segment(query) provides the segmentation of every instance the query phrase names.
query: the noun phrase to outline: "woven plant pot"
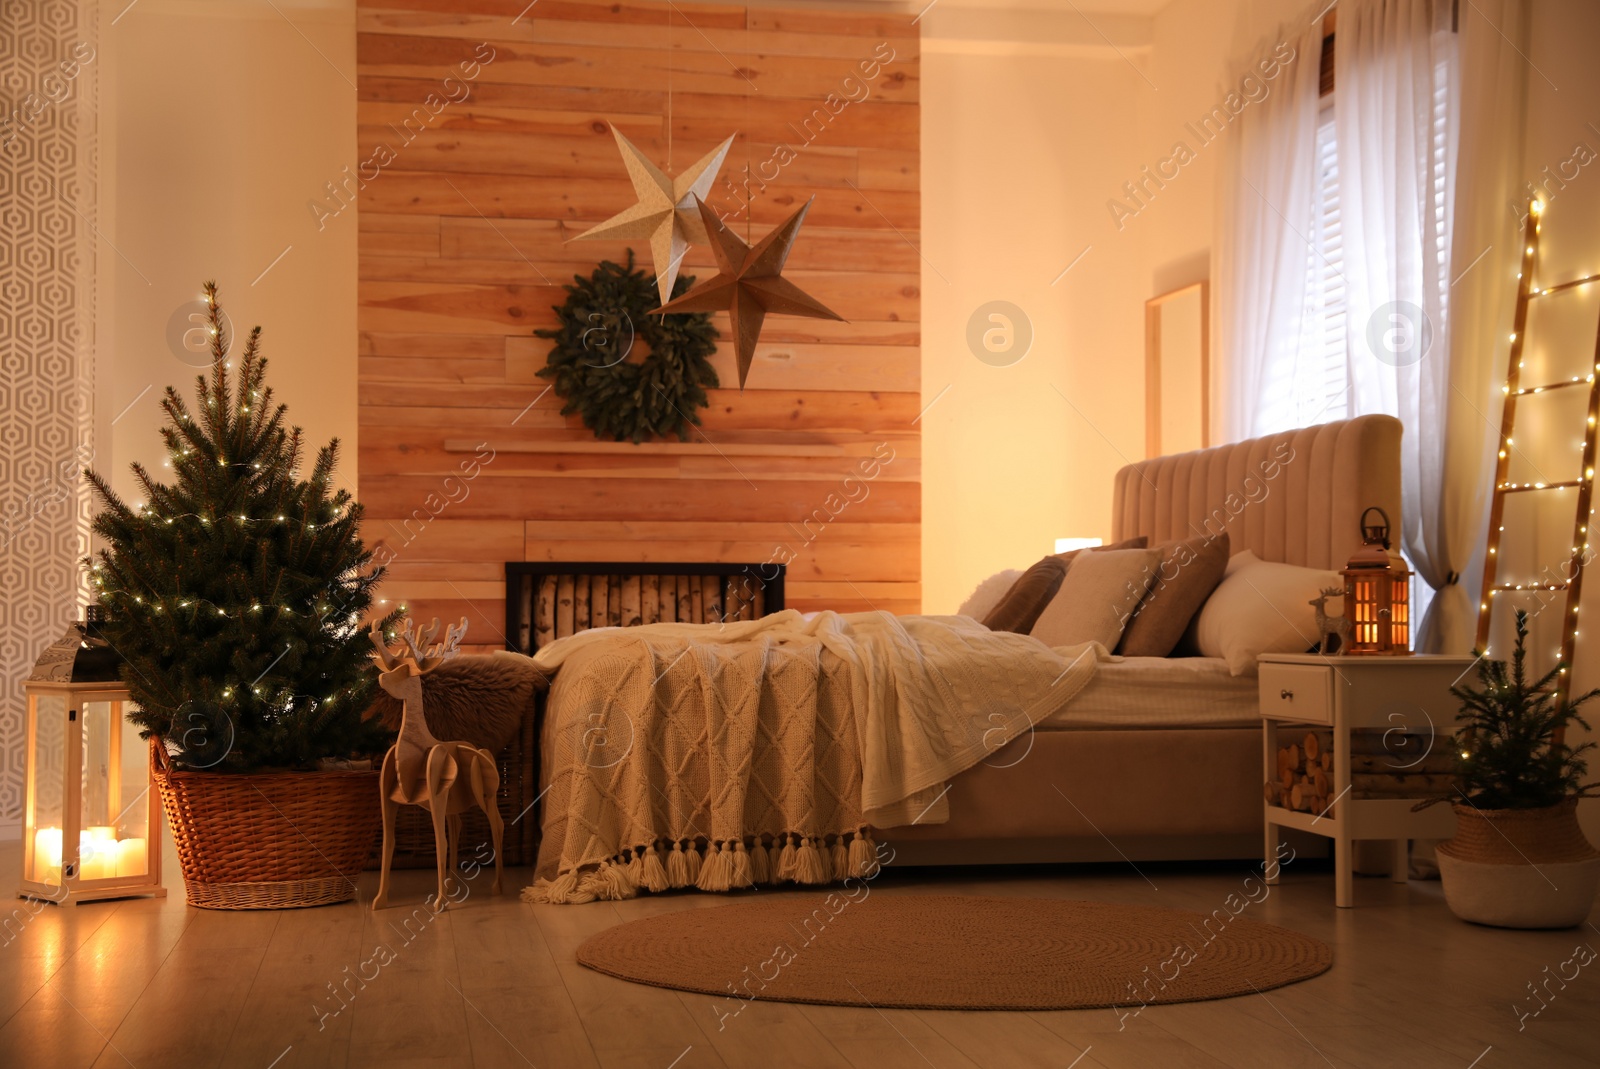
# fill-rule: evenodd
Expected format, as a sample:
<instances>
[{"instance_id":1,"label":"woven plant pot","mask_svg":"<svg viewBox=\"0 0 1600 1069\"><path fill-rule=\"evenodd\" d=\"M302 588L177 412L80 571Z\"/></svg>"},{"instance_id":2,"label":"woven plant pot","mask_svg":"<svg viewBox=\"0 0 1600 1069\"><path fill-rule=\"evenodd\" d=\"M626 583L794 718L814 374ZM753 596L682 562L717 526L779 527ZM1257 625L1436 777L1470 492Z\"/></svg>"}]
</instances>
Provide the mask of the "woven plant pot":
<instances>
[{"instance_id":1,"label":"woven plant pot","mask_svg":"<svg viewBox=\"0 0 1600 1069\"><path fill-rule=\"evenodd\" d=\"M151 740L152 773L171 827L190 905L203 908L234 910L301 908L347 901L354 897L357 878L370 855L381 821L378 771L282 772L243 775L175 770L163 747Z\"/></svg>"},{"instance_id":2,"label":"woven plant pot","mask_svg":"<svg viewBox=\"0 0 1600 1069\"><path fill-rule=\"evenodd\" d=\"M1481 810L1468 805L1453 805L1458 824L1455 837L1437 846L1437 854L1447 903L1455 915L1470 922L1512 928L1563 928L1582 923L1590 914L1600 882L1600 854L1584 836L1576 818L1576 797L1555 806L1529 810Z\"/></svg>"}]
</instances>

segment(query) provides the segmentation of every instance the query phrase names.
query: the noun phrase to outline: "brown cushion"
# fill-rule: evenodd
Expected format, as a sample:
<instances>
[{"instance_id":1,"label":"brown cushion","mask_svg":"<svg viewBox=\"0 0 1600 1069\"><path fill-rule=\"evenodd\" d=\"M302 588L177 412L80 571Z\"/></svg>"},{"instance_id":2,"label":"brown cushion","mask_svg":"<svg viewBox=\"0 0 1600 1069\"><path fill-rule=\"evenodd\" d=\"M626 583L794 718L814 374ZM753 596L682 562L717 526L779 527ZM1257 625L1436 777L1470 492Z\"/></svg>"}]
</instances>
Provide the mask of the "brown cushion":
<instances>
[{"instance_id":1,"label":"brown cushion","mask_svg":"<svg viewBox=\"0 0 1600 1069\"><path fill-rule=\"evenodd\" d=\"M1050 555L1043 558L1025 571L981 622L991 630L1027 634L1043 609L1058 590L1069 565L1058 556Z\"/></svg>"},{"instance_id":2,"label":"brown cushion","mask_svg":"<svg viewBox=\"0 0 1600 1069\"><path fill-rule=\"evenodd\" d=\"M1222 580L1230 556L1229 537L1225 531L1213 538L1205 535L1186 540L1165 543L1155 548L1162 553L1154 583L1125 630L1116 652L1125 656L1166 657L1172 653L1206 600Z\"/></svg>"},{"instance_id":3,"label":"brown cushion","mask_svg":"<svg viewBox=\"0 0 1600 1069\"><path fill-rule=\"evenodd\" d=\"M990 630L1028 634L1045 608L1058 591L1069 566L1081 549L1064 553L1048 555L1028 569L1012 586L1001 600L981 621ZM1148 542L1143 535L1104 548L1109 549L1125 549L1144 548Z\"/></svg>"}]
</instances>

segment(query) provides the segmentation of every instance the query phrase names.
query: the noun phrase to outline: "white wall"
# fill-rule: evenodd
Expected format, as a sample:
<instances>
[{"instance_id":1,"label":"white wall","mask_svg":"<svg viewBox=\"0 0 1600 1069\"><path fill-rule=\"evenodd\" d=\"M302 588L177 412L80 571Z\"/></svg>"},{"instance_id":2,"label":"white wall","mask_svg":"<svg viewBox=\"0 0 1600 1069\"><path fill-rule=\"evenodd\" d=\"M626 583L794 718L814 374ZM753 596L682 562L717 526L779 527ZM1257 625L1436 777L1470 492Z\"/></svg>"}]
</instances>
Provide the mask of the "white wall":
<instances>
[{"instance_id":1,"label":"white wall","mask_svg":"<svg viewBox=\"0 0 1600 1069\"><path fill-rule=\"evenodd\" d=\"M144 0L133 6L111 2L102 16L104 183L111 196L108 240L115 248L109 346L100 366L113 369L100 402L117 421L97 462L115 469L119 491L134 492L126 465L138 459L162 473L159 397L169 383L188 396L197 370L170 351L168 319L179 306L198 298L203 280L217 279L223 304L241 334L261 324L270 383L313 449L336 435L343 441L342 481L353 490L356 453L356 219L346 212L318 233L306 204L355 154L355 66L354 0L268 4L262 0Z\"/></svg>"},{"instance_id":2,"label":"white wall","mask_svg":"<svg viewBox=\"0 0 1600 1069\"><path fill-rule=\"evenodd\" d=\"M1115 219L1107 204L1146 166L1166 157L1189 122L1220 101L1227 64L1302 6L1297 0L1175 0L1151 16L1031 11L1001 19L942 3L925 18L923 72L923 400L934 405L924 418L923 604L925 612L951 612L981 578L1001 568L1026 566L1051 549L1056 536L1109 536L1111 480L1118 467L1143 457L1143 302L1149 297L1208 277L1218 143L1207 146L1133 218ZM1035 329L1033 350L1016 366L992 368L973 357L965 336L969 317L982 303L1005 299L1025 310ZM1050 282L1087 247L1091 251L1057 283Z\"/></svg>"},{"instance_id":3,"label":"white wall","mask_svg":"<svg viewBox=\"0 0 1600 1069\"><path fill-rule=\"evenodd\" d=\"M923 316L923 441L923 608L928 613L952 612L982 577L1006 567L1025 567L1052 550L1055 537L1109 535L1111 477L1120 465L1143 455L1141 238L1109 228L1103 201L1136 171L1137 100L1150 90L1136 66L1146 59L1136 43L1124 40L1126 60L1109 47L1005 48L942 37L935 7L925 32L922 76ZM1004 300L1021 308L1033 330L1032 348L1020 362L1001 367L980 362L968 344L968 322L981 304Z\"/></svg>"},{"instance_id":4,"label":"white wall","mask_svg":"<svg viewBox=\"0 0 1600 1069\"><path fill-rule=\"evenodd\" d=\"M1150 77L1160 91L1140 96L1140 152L1147 164L1171 154L1175 141L1184 140L1197 155L1136 217L1124 221L1126 230L1141 230L1145 243L1145 297L1152 296L1207 278L1215 212L1215 178L1227 132L1203 148L1184 126L1220 103L1233 86L1225 86L1230 67L1254 49L1283 22L1303 10L1303 0L1175 0L1154 17Z\"/></svg>"},{"instance_id":5,"label":"white wall","mask_svg":"<svg viewBox=\"0 0 1600 1069\"><path fill-rule=\"evenodd\" d=\"M1600 7L1591 0L1533 0L1531 8L1524 174L1530 180L1572 158L1579 144L1600 155L1600 65L1595 64L1594 43L1600 40ZM1600 272L1600 160L1579 167L1576 177L1561 189L1551 188L1541 239L1541 279L1551 282ZM1553 343L1575 354L1594 353L1600 286L1592 286L1581 299L1583 315L1563 320ZM1591 626L1581 627L1574 667L1574 694L1600 685L1600 642ZM1581 619L1590 626L1600 612L1600 564L1589 569ZM1584 821L1590 840L1600 841L1600 800L1585 803ZM1599 700L1588 707L1588 720L1600 728ZM1600 778L1600 757L1590 754L1590 780Z\"/></svg>"}]
</instances>

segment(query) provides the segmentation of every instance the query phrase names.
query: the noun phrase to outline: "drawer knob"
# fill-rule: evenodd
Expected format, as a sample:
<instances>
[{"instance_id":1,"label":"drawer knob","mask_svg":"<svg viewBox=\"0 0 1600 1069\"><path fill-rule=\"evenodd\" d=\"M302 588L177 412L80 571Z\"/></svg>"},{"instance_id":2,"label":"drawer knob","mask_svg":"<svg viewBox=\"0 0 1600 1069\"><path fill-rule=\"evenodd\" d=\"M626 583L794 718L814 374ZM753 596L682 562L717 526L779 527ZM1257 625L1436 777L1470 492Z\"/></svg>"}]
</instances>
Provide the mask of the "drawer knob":
<instances>
[{"instance_id":1,"label":"drawer knob","mask_svg":"<svg viewBox=\"0 0 1600 1069\"><path fill-rule=\"evenodd\" d=\"M1294 699L1294 692L1289 689L1282 689L1280 692L1280 697L1282 700L1291 701Z\"/></svg>"}]
</instances>

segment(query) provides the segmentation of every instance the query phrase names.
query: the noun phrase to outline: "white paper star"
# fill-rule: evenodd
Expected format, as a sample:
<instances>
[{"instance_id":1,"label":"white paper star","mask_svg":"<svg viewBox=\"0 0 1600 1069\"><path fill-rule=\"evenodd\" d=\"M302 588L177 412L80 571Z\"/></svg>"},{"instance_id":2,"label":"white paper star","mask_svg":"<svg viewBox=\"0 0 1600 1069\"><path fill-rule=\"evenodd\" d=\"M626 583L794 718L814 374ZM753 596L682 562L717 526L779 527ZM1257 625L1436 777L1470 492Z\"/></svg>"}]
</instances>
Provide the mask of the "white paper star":
<instances>
[{"instance_id":1,"label":"white paper star","mask_svg":"<svg viewBox=\"0 0 1600 1069\"><path fill-rule=\"evenodd\" d=\"M682 258L690 244L709 241L696 201L707 197L733 140L732 136L677 177L669 178L614 126L613 131L638 199L637 203L572 240L649 238L661 302L669 302Z\"/></svg>"}]
</instances>

